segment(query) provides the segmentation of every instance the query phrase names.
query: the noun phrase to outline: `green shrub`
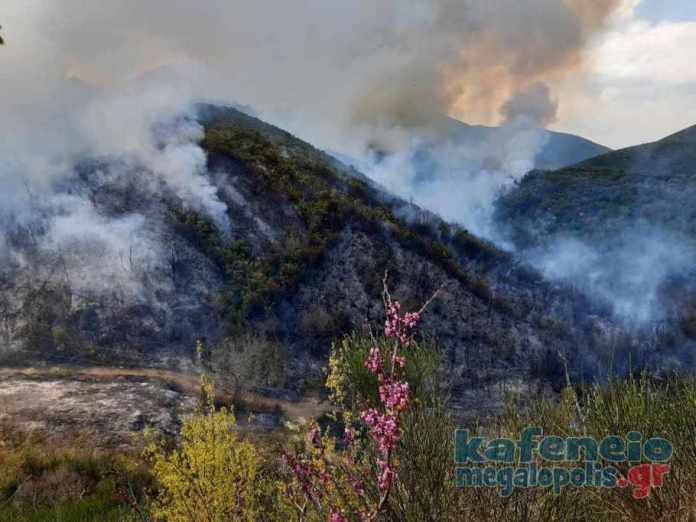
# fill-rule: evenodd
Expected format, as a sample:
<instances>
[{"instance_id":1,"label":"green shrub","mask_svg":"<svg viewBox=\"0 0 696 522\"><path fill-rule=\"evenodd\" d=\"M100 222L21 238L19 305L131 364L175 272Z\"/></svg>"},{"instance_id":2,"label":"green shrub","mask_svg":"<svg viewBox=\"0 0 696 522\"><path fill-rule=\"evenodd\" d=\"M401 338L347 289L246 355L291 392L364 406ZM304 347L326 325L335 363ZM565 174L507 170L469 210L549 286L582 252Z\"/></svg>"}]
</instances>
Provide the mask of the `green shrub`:
<instances>
[{"instance_id":1,"label":"green shrub","mask_svg":"<svg viewBox=\"0 0 696 522\"><path fill-rule=\"evenodd\" d=\"M376 403L378 398L377 384L373 376L363 364L374 345L386 346L394 341L381 337L375 339L361 333L353 333L334 343L331 350L326 385L335 404L345 412L355 413L366 403ZM406 365L404 371L404 380L409 383L412 399L428 404L433 400L439 401L446 390L443 390L442 355L429 340L422 340L399 350L406 358Z\"/></svg>"},{"instance_id":2,"label":"green shrub","mask_svg":"<svg viewBox=\"0 0 696 522\"><path fill-rule=\"evenodd\" d=\"M217 375L226 383L230 384L235 390L239 391L243 388L258 386L283 388L287 383L287 368L288 354L284 347L281 343L251 332L247 332L227 339L212 351L212 365Z\"/></svg>"},{"instance_id":3,"label":"green shrub","mask_svg":"<svg viewBox=\"0 0 696 522\"><path fill-rule=\"evenodd\" d=\"M236 432L236 420L233 414L225 409L215 411L213 404L213 390L204 384L204 388L207 392L208 410L185 420L182 428L180 447L170 452L153 442L147 452L153 462L153 472L161 488L155 507L155 516L170 522L224 522L230 520L246 520L252 522L257 521L259 495L257 477L259 464L257 452L251 443L240 440Z\"/></svg>"}]
</instances>

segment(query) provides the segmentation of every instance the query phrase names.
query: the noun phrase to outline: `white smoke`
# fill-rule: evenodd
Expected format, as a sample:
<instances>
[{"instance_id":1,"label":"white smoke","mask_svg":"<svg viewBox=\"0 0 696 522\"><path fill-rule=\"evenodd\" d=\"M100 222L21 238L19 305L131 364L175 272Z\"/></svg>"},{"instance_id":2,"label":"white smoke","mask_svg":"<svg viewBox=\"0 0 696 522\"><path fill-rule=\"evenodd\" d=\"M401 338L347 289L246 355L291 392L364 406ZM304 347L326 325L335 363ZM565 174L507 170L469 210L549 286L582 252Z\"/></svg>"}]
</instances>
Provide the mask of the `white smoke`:
<instances>
[{"instance_id":1,"label":"white smoke","mask_svg":"<svg viewBox=\"0 0 696 522\"><path fill-rule=\"evenodd\" d=\"M217 197L217 190L206 175L206 155L198 144L203 138L203 129L186 110L192 98L191 92L168 83L169 79L146 79L132 83L123 91L105 94L87 106L80 121L80 125L93 153L107 155L126 155L141 163L145 169L150 171L163 180L189 207L203 211L213 218L223 231L230 230L226 205Z\"/></svg>"},{"instance_id":2,"label":"white smoke","mask_svg":"<svg viewBox=\"0 0 696 522\"><path fill-rule=\"evenodd\" d=\"M142 276L157 267L162 254L159 240L148 233L143 215L131 214L124 217L108 219L98 213L91 203L80 197L62 195L52 198L52 210L58 213L52 219L39 247L48 255L60 255L60 275L77 296L118 294L127 299L136 299L140 296Z\"/></svg>"},{"instance_id":3,"label":"white smoke","mask_svg":"<svg viewBox=\"0 0 696 522\"><path fill-rule=\"evenodd\" d=\"M50 200L63 180L68 179L77 160L89 156L126 157L143 168L143 190L162 181L190 207L208 213L223 230L228 228L226 210L204 170L205 156L196 144L201 130L187 118L171 120L193 99L219 99L252 105L262 116L292 130L316 145L346 153L366 165L367 173L391 189L481 233L488 234L490 205L497 192L529 168L544 139L532 126L518 127L517 116L539 115L538 95L529 103L530 86L544 85L549 100L558 81L581 65L584 48L604 26L620 0L508 0L493 2L442 0L329 2L310 0L299 6L283 0L242 3L214 0L203 4L189 0L126 0L118 2L7 0L3 5L3 32L7 45L0 50L0 182L3 223L32 222L32 199ZM503 140L466 146L440 137L439 123L445 114L493 123L506 120L500 109L509 101L516 116ZM432 176L424 178L416 146L425 145L435 159ZM370 152L393 140L388 159L376 162ZM542 107L542 119L549 119L548 107ZM167 134L153 132L153 128L166 129ZM138 237L138 230L131 230L128 237ZM108 230L101 237L114 237Z\"/></svg>"},{"instance_id":4,"label":"white smoke","mask_svg":"<svg viewBox=\"0 0 696 522\"><path fill-rule=\"evenodd\" d=\"M661 288L669 276L686 273L692 270L696 252L684 241L659 230L627 231L615 238L616 244L613 250L600 249L574 238L559 238L542 247L525 253L531 263L541 269L547 278L575 286L594 298L611 305L615 314L628 323L643 325L665 319L667 312L660 297Z\"/></svg>"},{"instance_id":5,"label":"white smoke","mask_svg":"<svg viewBox=\"0 0 696 522\"><path fill-rule=\"evenodd\" d=\"M225 233L230 227L227 206L217 197L217 191L206 171L206 154L198 144L203 137L203 129L185 110L191 99L190 91L176 87L159 78L136 79L124 87L88 93L81 104L70 107L62 113L57 109L48 108L46 126L41 127L42 116L31 107L29 120L40 127L36 136L32 129L19 127L20 134L0 148L4 154L0 160L0 246L4 257L13 257L23 263L22 253L14 251L6 235L20 229L36 231L42 255L60 259L64 269L52 275L70 281L71 288L78 294L117 292L130 299L140 298L145 274L164 265L162 240L148 226L146 218L138 212L127 211L124 215L108 216L94 206L89 191L81 190L74 184L76 163L87 158L105 158L105 166L90 172L89 184L95 191L121 182L135 184L133 190L141 195L152 194L167 188L180 198L184 206L208 214ZM65 145L63 150L54 146L54 140ZM43 135L51 129L51 136Z\"/></svg>"},{"instance_id":6,"label":"white smoke","mask_svg":"<svg viewBox=\"0 0 696 522\"><path fill-rule=\"evenodd\" d=\"M527 119L519 119L493 132L484 132L483 137L459 137L457 130L450 134L432 133L416 137L402 135L403 131L382 132L380 136L391 136L385 145L391 150L385 156L368 152L360 160L354 162L355 166L388 190L418 205L436 212L446 220L465 226L469 231L487 238L497 240L497 231L492 219L493 203L496 198L534 167L537 156L548 140L548 133L530 125Z\"/></svg>"}]
</instances>

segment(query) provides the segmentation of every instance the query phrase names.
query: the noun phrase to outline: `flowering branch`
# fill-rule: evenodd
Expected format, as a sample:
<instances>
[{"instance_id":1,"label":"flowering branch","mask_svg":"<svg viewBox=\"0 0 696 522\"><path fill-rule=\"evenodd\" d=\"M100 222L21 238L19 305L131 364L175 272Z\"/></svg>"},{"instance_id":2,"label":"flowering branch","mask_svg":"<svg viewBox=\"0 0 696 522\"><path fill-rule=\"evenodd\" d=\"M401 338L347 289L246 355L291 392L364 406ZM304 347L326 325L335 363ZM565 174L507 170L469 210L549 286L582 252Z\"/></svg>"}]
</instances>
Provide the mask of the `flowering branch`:
<instances>
[{"instance_id":1,"label":"flowering branch","mask_svg":"<svg viewBox=\"0 0 696 522\"><path fill-rule=\"evenodd\" d=\"M385 272L383 296L386 316L384 326L384 336L396 342L384 343L382 348L376 340L363 364L370 373L376 377L378 386L378 403L361 411L359 417L366 426L369 439L374 445L377 453L375 481L379 495L375 505L371 505L367 498L363 481L354 475L362 466L353 452L348 452L352 462L348 463L347 480L363 507L356 512L358 518L364 522L373 521L383 509L398 478L398 445L403 435L402 415L410 407L411 391L405 376L406 357L400 351L412 345L416 331L424 311L438 294L440 289L416 312L402 313L399 301L393 300L389 292ZM319 426L314 426L308 434L308 441L318 459L301 460L285 455L285 461L296 479L306 499L315 504L320 513L325 513L320 502L324 496L322 490L331 486L334 491L341 491L337 477L338 465L330 463L324 454L325 447ZM329 510L328 517L329 522L347 522L345 510L332 505ZM356 439L356 432L349 424L345 430L345 442L350 448Z\"/></svg>"}]
</instances>

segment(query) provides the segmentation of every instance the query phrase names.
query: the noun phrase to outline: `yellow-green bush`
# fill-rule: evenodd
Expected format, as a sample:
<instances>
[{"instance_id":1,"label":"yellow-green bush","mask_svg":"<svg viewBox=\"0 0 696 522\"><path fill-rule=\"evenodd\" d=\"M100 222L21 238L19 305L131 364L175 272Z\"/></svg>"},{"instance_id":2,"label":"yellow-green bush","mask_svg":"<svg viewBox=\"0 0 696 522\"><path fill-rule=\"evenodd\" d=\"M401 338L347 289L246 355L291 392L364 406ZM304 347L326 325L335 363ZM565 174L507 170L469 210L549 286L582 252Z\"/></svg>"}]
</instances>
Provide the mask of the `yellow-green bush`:
<instances>
[{"instance_id":1,"label":"yellow-green bush","mask_svg":"<svg viewBox=\"0 0 696 522\"><path fill-rule=\"evenodd\" d=\"M257 521L259 488L257 477L259 462L257 451L251 443L241 440L236 432L236 420L234 414L224 408L215 411L212 390L205 382L203 386L207 396L207 411L190 417L184 421L181 433L181 441L179 447L170 452L156 443L150 444L149 453L153 463L153 472L162 490L155 504L154 513L156 517L172 522L220 522L232 520Z\"/></svg>"}]
</instances>

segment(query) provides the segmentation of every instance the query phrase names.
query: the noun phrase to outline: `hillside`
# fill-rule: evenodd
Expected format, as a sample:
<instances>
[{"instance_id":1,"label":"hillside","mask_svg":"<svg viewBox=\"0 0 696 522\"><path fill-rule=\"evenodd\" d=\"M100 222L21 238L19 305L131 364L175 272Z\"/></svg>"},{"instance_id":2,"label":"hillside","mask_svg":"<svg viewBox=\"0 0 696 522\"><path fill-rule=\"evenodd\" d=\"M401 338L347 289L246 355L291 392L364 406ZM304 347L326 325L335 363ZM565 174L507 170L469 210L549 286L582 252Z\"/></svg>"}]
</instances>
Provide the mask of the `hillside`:
<instances>
[{"instance_id":1,"label":"hillside","mask_svg":"<svg viewBox=\"0 0 696 522\"><path fill-rule=\"evenodd\" d=\"M531 172L497 202L495 216L503 236L517 247L521 255L555 278L576 285L584 291L613 305L615 310L629 320L651 325L681 351L677 365L691 367L694 363L692 355L696 336L696 212L693 202L696 198L696 127L691 127L656 142L615 151L560 170Z\"/></svg>"},{"instance_id":2,"label":"hillside","mask_svg":"<svg viewBox=\"0 0 696 522\"><path fill-rule=\"evenodd\" d=\"M581 237L592 241L613 242L625 228L660 228L692 241L696 238L696 210L692 205L696 191L696 125L656 142L608 153L560 170L531 172L512 190L499 200L497 219L510 228L510 237L521 247L547 242L555 236L566 235Z\"/></svg>"},{"instance_id":3,"label":"hillside","mask_svg":"<svg viewBox=\"0 0 696 522\"><path fill-rule=\"evenodd\" d=\"M192 208L164 184L142 183L144 166L122 158L85 158L61 187L68 194L82 194L102 219L110 218L120 227L137 214L143 221L144 246L131 246L116 259L105 259L99 242L75 241L73 250L48 253L38 247L46 228L17 229L9 237L10 247L21 254L3 268L1 300L5 362L35 360L187 368L196 362L196 341L204 348L200 356L218 372L251 387L291 388L300 391L316 386L332 340L382 317L381 280L388 269L393 294L412 309L443 285L443 292L425 316L424 332L437 338L443 349L453 383L461 396L476 392L472 400L480 408L486 408L477 391L488 387L499 400L499 384L560 383L564 377L560 354L565 354L572 373L593 374L599 370L609 336L615 344L617 332L606 313L572 290L544 282L537 273L480 239L368 184L356 172L289 134L231 108L200 105L197 117L205 132L201 144L207 156L207 177L227 209L229 232L203 209ZM129 279L98 289L84 285L90 276L89 262L122 264Z\"/></svg>"}]
</instances>

